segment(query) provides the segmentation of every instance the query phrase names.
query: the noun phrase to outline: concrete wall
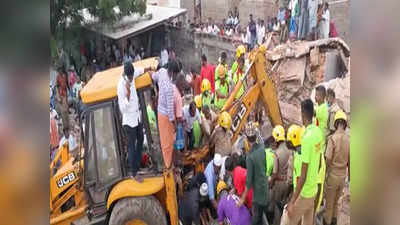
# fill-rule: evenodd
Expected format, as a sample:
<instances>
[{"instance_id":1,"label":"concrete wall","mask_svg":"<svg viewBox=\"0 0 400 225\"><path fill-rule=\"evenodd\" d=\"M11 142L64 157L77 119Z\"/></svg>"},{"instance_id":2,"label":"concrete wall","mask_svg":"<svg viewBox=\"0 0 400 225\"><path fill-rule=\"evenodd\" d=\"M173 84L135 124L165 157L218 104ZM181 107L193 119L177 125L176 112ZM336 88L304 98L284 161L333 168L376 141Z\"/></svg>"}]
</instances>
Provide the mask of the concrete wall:
<instances>
[{"instance_id":1,"label":"concrete wall","mask_svg":"<svg viewBox=\"0 0 400 225\"><path fill-rule=\"evenodd\" d=\"M181 8L183 8L187 9L187 11L186 15L188 20L193 21L194 21L194 7L195 1L193 0L182 0L181 3Z\"/></svg>"},{"instance_id":2,"label":"concrete wall","mask_svg":"<svg viewBox=\"0 0 400 225\"><path fill-rule=\"evenodd\" d=\"M203 20L209 17L218 22L221 22L222 19L227 17L229 10L233 11L235 6L238 7L240 18L241 24L247 25L250 14L253 14L253 18L256 19L260 18L266 21L268 16L275 16L277 11L276 5L274 4L274 0L201 0L202 12L202 16Z\"/></svg>"},{"instance_id":3,"label":"concrete wall","mask_svg":"<svg viewBox=\"0 0 400 225\"><path fill-rule=\"evenodd\" d=\"M197 69L195 70L200 73L201 61L201 54L206 54L209 64L217 64L219 56L222 51L226 51L228 58L228 62L230 65L233 61L235 56L235 46L230 42L219 37L206 34L201 34L195 33L186 29L181 28L181 29L169 27L169 42L170 46L174 49L177 57L181 61L184 66L184 70L189 71L192 66Z\"/></svg>"},{"instance_id":4,"label":"concrete wall","mask_svg":"<svg viewBox=\"0 0 400 225\"><path fill-rule=\"evenodd\" d=\"M229 10L233 10L236 5L239 11L241 23L242 26L246 26L248 22L249 14L253 14L253 18L257 19L260 18L266 21L268 17L275 17L277 14L277 7L274 3L274 0L201 0L202 8L202 17L204 22L209 17L210 17L219 23L224 18L226 18ZM340 36L348 43L350 40L350 0L327 0L330 4L330 8L331 18L335 23ZM182 5L185 9L186 1L189 0L184 0ZM189 12L189 19L191 14Z\"/></svg>"},{"instance_id":5,"label":"concrete wall","mask_svg":"<svg viewBox=\"0 0 400 225\"><path fill-rule=\"evenodd\" d=\"M235 47L230 41L224 40L219 37L205 34L198 34L188 30L169 27L169 45L175 49L178 59L182 61L183 65L186 66L185 71L190 70L190 66L195 66L199 71L201 64L201 55L205 54L208 58L209 63L216 64L221 51L226 51L228 55L228 62L233 63ZM251 12L255 18L262 18L266 19L269 16L275 16L277 10L273 0L202 0L202 19L210 17L218 21L226 17L228 11L238 5L241 20L247 24L248 16ZM350 45L350 0L327 0L330 4L331 18L335 23L340 36ZM182 0L181 7L188 9L187 19L193 20L193 11L194 1L186 0Z\"/></svg>"},{"instance_id":6,"label":"concrete wall","mask_svg":"<svg viewBox=\"0 0 400 225\"><path fill-rule=\"evenodd\" d=\"M350 0L344 0L339 1L335 0L331 0L330 2L329 0L330 6L329 6L331 17L331 19L334 21L340 37L343 38L350 46Z\"/></svg>"}]
</instances>

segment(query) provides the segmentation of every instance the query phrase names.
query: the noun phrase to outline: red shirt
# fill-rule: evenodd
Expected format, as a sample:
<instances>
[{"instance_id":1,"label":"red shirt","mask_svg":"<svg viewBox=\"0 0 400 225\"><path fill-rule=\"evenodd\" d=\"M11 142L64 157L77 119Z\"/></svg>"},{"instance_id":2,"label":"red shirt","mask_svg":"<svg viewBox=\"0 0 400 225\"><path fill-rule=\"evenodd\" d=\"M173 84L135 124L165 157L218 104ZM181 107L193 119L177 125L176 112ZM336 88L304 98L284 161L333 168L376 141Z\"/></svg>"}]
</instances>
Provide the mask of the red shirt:
<instances>
[{"instance_id":1,"label":"red shirt","mask_svg":"<svg viewBox=\"0 0 400 225\"><path fill-rule=\"evenodd\" d=\"M213 94L215 91L215 73L214 75L215 70L215 66L213 66L209 64L205 65L207 66L203 66L202 65L200 74L201 78L201 80L202 82L205 78L209 80L211 84L211 90Z\"/></svg>"},{"instance_id":2,"label":"red shirt","mask_svg":"<svg viewBox=\"0 0 400 225\"><path fill-rule=\"evenodd\" d=\"M191 83L192 89L193 87L194 95L198 95L201 94L201 81L202 81L200 76L199 75L195 75Z\"/></svg>"},{"instance_id":3,"label":"red shirt","mask_svg":"<svg viewBox=\"0 0 400 225\"><path fill-rule=\"evenodd\" d=\"M69 72L69 86L72 88L75 83L77 79L75 72Z\"/></svg>"},{"instance_id":4,"label":"red shirt","mask_svg":"<svg viewBox=\"0 0 400 225\"><path fill-rule=\"evenodd\" d=\"M330 37L337 37L338 35L338 33L334 22L332 20L330 23Z\"/></svg>"},{"instance_id":5,"label":"red shirt","mask_svg":"<svg viewBox=\"0 0 400 225\"><path fill-rule=\"evenodd\" d=\"M66 76L64 76L60 74L59 74L56 79L56 82L58 86L59 96L62 97L66 97L67 95L67 80Z\"/></svg>"},{"instance_id":6,"label":"red shirt","mask_svg":"<svg viewBox=\"0 0 400 225\"><path fill-rule=\"evenodd\" d=\"M233 180L234 186L239 196L244 192L246 185L246 178L247 170L239 166L238 166L234 168L233 173ZM250 209L251 209L252 203L253 193L253 189L250 189L247 196L246 197L246 206Z\"/></svg>"}]
</instances>

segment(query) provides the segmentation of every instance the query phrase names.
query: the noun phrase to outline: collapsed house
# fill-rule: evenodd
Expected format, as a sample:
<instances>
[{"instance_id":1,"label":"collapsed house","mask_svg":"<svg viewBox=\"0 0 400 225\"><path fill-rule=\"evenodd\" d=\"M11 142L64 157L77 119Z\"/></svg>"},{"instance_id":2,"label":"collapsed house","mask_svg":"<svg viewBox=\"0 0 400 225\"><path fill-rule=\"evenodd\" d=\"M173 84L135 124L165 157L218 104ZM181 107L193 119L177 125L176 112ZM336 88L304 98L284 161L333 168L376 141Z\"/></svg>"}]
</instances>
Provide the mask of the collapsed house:
<instances>
[{"instance_id":1,"label":"collapsed house","mask_svg":"<svg viewBox=\"0 0 400 225\"><path fill-rule=\"evenodd\" d=\"M347 44L341 38L332 38L313 41L296 41L276 46L271 49L266 51L266 57L272 66L267 70L271 75L277 89L279 102L284 123L286 127L291 124L302 124L301 117L301 110L300 105L302 100L310 98L314 101L314 90L317 85L324 85L327 89L332 88L335 92L338 105L349 115L350 111L350 50ZM270 124L267 124L266 133L271 129Z\"/></svg>"}]
</instances>

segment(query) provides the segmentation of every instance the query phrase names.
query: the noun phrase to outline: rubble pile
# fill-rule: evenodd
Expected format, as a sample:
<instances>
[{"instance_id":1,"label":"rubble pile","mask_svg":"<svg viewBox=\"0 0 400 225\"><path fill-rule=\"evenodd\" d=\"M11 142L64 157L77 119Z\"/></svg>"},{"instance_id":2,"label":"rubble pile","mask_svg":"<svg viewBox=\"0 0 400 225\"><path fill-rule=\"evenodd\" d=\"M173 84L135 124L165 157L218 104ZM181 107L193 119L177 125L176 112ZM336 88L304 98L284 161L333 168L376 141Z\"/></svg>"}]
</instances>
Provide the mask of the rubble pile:
<instances>
[{"instance_id":1,"label":"rubble pile","mask_svg":"<svg viewBox=\"0 0 400 225\"><path fill-rule=\"evenodd\" d=\"M326 39L314 41L301 41L289 42L286 44L279 45L270 50L266 50L266 57L272 66L268 70L271 75L277 89L279 102L284 123L286 126L290 124L301 124L301 119L300 104L302 100L310 97L314 100L312 91L317 85L322 84L328 88L332 88L335 92L338 103L348 114L350 111L350 74L349 69L350 52L349 48L345 42L339 38Z\"/></svg>"}]
</instances>

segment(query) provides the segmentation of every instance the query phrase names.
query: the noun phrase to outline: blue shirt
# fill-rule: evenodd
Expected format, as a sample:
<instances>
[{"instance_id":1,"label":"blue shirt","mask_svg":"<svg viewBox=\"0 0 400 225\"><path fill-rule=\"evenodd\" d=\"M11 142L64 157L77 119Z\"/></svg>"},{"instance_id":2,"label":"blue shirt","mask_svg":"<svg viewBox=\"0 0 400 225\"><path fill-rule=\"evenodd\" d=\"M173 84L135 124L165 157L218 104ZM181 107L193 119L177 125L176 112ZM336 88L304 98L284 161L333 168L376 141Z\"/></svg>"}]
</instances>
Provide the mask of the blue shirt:
<instances>
[{"instance_id":1,"label":"blue shirt","mask_svg":"<svg viewBox=\"0 0 400 225\"><path fill-rule=\"evenodd\" d=\"M208 164L204 172L204 174L206 178L208 186L208 192L209 198L210 200L214 200L215 198L216 180L216 176L214 170L213 160L211 160Z\"/></svg>"}]
</instances>

